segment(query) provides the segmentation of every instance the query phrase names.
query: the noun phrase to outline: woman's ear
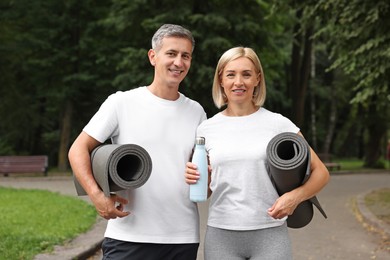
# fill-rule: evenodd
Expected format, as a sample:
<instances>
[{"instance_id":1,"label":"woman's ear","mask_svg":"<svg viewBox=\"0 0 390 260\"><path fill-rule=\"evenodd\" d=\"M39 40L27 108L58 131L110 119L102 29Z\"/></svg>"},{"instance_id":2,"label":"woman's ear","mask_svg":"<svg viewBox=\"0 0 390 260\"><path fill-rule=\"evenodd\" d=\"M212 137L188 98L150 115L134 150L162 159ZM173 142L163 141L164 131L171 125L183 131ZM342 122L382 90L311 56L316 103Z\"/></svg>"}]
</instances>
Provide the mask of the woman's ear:
<instances>
[{"instance_id":1,"label":"woman's ear","mask_svg":"<svg viewBox=\"0 0 390 260\"><path fill-rule=\"evenodd\" d=\"M257 78L257 84L256 85L260 86L260 83L262 79L261 73L258 73Z\"/></svg>"}]
</instances>

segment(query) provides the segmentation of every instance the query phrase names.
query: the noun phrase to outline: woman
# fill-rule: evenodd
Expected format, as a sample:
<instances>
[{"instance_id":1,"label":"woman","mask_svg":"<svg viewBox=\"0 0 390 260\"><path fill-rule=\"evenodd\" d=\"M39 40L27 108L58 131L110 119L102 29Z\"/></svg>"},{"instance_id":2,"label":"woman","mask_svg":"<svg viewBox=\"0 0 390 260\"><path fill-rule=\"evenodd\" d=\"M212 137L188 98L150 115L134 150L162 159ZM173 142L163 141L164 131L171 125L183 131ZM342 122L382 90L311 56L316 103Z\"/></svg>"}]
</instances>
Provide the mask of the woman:
<instances>
[{"instance_id":1,"label":"woman","mask_svg":"<svg viewBox=\"0 0 390 260\"><path fill-rule=\"evenodd\" d=\"M226 105L225 109L203 123L198 127L197 135L205 137L207 150L211 167L211 179L209 187L211 196L205 243L205 260L234 259L292 259L292 251L286 223L287 216L292 214L299 203L312 197L316 194L325 186L329 179L329 172L311 148L311 176L305 184L279 197L266 171L266 148L270 140L279 133L290 132L301 134L298 127L285 117L279 114L271 112L262 107L265 100L266 93L265 78L259 58L251 48L235 47L225 52L221 57L217 66L214 78L212 93L215 105L220 108ZM185 176L187 184L194 184L200 177L195 164L188 162Z\"/></svg>"}]
</instances>

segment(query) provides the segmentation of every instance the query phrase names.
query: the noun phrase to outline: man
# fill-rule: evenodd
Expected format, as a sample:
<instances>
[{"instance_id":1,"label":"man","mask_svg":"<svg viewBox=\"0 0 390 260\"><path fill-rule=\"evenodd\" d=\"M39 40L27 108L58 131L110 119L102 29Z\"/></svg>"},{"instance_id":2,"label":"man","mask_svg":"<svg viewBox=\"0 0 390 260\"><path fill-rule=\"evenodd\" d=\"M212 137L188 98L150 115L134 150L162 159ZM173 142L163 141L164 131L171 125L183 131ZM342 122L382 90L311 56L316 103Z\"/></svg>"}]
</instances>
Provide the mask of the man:
<instances>
[{"instance_id":1,"label":"man","mask_svg":"<svg viewBox=\"0 0 390 260\"><path fill-rule=\"evenodd\" d=\"M149 60L154 69L154 79L150 85L123 92L118 92L109 96L76 139L69 151L69 159L74 174L89 196L101 216L109 220L103 244L103 259L162 259L195 260L199 243L199 224L197 206L188 199L189 186L183 180L185 164L189 161L194 143L197 126L207 117L203 108L196 102L184 96L178 91L179 85L188 73L195 43L192 34L186 29L177 25L167 24L160 27L152 38L152 48L148 53ZM110 197L105 197L93 177L91 169L90 152L109 138L115 144L138 144L147 150L152 159L152 173L146 184L135 190L120 191Z\"/></svg>"}]
</instances>

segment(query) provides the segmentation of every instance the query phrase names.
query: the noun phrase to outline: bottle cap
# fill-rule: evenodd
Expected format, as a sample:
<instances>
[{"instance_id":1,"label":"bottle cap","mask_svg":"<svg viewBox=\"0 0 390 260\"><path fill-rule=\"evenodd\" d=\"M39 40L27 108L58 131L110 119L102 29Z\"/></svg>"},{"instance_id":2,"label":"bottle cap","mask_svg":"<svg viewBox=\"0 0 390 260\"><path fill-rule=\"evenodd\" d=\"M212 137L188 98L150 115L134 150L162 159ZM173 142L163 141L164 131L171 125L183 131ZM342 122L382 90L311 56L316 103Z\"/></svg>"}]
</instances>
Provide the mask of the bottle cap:
<instances>
[{"instance_id":1,"label":"bottle cap","mask_svg":"<svg viewBox=\"0 0 390 260\"><path fill-rule=\"evenodd\" d=\"M205 138L203 137L196 137L196 144L199 145L204 145L205 143Z\"/></svg>"}]
</instances>

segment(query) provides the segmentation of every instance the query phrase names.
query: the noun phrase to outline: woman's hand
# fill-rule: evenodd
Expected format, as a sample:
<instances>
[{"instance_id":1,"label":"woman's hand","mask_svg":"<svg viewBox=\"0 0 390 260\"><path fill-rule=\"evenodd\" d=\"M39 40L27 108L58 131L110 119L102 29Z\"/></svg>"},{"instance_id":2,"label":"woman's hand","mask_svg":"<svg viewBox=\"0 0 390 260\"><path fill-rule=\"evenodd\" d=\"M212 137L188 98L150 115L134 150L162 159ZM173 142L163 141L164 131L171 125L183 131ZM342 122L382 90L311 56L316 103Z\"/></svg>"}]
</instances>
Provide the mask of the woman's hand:
<instances>
[{"instance_id":1,"label":"woman's hand","mask_svg":"<svg viewBox=\"0 0 390 260\"><path fill-rule=\"evenodd\" d=\"M284 194L276 200L272 207L268 209L268 214L272 217L276 219L280 219L293 214L294 211L301 201L297 198L299 197L293 194L296 192L289 192Z\"/></svg>"},{"instance_id":2,"label":"woman's hand","mask_svg":"<svg viewBox=\"0 0 390 260\"><path fill-rule=\"evenodd\" d=\"M198 180L200 177L200 175L198 171L197 172L197 167L194 163L190 162L188 162L186 163L185 180L187 184L195 184Z\"/></svg>"}]
</instances>

